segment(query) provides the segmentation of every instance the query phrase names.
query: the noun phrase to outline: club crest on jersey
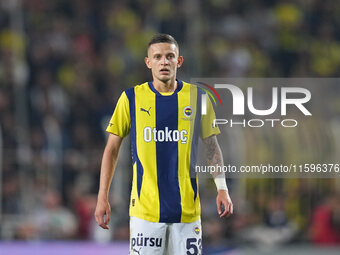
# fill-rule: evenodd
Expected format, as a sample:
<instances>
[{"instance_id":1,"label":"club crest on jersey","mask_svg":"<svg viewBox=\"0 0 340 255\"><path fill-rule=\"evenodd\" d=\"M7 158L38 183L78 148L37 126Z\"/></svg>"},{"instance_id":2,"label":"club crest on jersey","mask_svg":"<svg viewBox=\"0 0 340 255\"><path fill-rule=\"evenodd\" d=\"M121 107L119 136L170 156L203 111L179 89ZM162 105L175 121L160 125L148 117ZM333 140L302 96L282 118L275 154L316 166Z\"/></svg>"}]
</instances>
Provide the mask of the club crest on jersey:
<instances>
[{"instance_id":1,"label":"club crest on jersey","mask_svg":"<svg viewBox=\"0 0 340 255\"><path fill-rule=\"evenodd\" d=\"M200 234L200 230L199 227L195 227L194 230L195 234L199 235Z\"/></svg>"},{"instance_id":2,"label":"club crest on jersey","mask_svg":"<svg viewBox=\"0 0 340 255\"><path fill-rule=\"evenodd\" d=\"M193 115L193 111L191 107L190 106L186 106L185 108L184 106L183 112L184 116L189 118Z\"/></svg>"}]
</instances>

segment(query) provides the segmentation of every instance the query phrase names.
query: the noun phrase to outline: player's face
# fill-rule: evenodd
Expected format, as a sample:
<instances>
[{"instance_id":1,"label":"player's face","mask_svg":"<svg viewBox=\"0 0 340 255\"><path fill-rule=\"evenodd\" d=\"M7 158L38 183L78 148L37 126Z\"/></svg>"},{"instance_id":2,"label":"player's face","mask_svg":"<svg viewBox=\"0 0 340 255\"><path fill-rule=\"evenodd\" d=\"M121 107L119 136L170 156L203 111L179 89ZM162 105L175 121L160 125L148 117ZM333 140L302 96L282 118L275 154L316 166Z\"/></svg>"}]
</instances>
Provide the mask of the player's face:
<instances>
[{"instance_id":1,"label":"player's face","mask_svg":"<svg viewBox=\"0 0 340 255\"><path fill-rule=\"evenodd\" d=\"M147 66L152 72L153 78L165 83L176 78L176 71L181 65L183 61L183 57L179 56L178 50L175 44L165 43L159 43L153 44L149 47L148 53L148 57L145 58L145 62Z\"/></svg>"}]
</instances>

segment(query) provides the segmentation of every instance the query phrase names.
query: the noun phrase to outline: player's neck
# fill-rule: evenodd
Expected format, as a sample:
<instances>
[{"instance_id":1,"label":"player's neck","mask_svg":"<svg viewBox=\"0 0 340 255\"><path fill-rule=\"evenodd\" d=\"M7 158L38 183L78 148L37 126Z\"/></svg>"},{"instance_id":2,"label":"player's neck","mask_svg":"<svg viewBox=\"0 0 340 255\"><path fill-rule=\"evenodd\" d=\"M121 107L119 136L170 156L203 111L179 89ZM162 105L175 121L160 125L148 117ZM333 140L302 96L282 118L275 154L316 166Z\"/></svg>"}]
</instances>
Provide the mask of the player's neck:
<instances>
[{"instance_id":1,"label":"player's neck","mask_svg":"<svg viewBox=\"0 0 340 255\"><path fill-rule=\"evenodd\" d=\"M163 82L156 79L153 80L153 85L155 89L159 92L163 92L167 93L170 92L174 92L176 89L178 85L177 86L177 81L175 79L167 81L168 82Z\"/></svg>"}]
</instances>

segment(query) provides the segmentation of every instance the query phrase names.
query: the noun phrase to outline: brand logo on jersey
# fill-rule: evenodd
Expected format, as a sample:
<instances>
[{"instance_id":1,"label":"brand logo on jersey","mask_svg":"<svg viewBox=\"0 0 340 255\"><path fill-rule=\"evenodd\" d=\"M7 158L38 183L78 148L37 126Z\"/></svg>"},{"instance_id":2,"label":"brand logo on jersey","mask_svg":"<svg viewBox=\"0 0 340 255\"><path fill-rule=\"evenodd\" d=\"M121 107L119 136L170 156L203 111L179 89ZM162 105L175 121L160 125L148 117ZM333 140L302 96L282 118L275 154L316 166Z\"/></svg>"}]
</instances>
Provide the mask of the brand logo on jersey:
<instances>
[{"instance_id":1,"label":"brand logo on jersey","mask_svg":"<svg viewBox=\"0 0 340 255\"><path fill-rule=\"evenodd\" d=\"M140 110L140 111L145 112L150 116L150 112L149 112L151 108L150 106L148 110L147 110L141 107Z\"/></svg>"},{"instance_id":2,"label":"brand logo on jersey","mask_svg":"<svg viewBox=\"0 0 340 255\"><path fill-rule=\"evenodd\" d=\"M192 108L190 106L186 106L185 108L184 106L183 112L184 116L189 118L190 117L192 116L193 112Z\"/></svg>"},{"instance_id":3,"label":"brand logo on jersey","mask_svg":"<svg viewBox=\"0 0 340 255\"><path fill-rule=\"evenodd\" d=\"M180 130L171 130L167 127L166 126L164 130L157 130L156 128L146 127L145 127L143 132L144 136L144 141L147 142L155 141L156 142L176 142L180 141L183 145L184 144L186 143L188 138L188 134L187 130L184 129Z\"/></svg>"},{"instance_id":4,"label":"brand logo on jersey","mask_svg":"<svg viewBox=\"0 0 340 255\"><path fill-rule=\"evenodd\" d=\"M199 227L195 227L194 230L195 234L199 235L200 234L200 230Z\"/></svg>"},{"instance_id":5,"label":"brand logo on jersey","mask_svg":"<svg viewBox=\"0 0 340 255\"><path fill-rule=\"evenodd\" d=\"M145 237L144 238L143 233L139 233L138 232L137 237L132 237L131 240L131 245L134 252L139 252L142 246L143 247L161 247L162 245L162 238L149 237ZM137 250L133 249L136 247L140 247L140 249L139 250L135 249Z\"/></svg>"},{"instance_id":6,"label":"brand logo on jersey","mask_svg":"<svg viewBox=\"0 0 340 255\"><path fill-rule=\"evenodd\" d=\"M139 250L133 249L135 248L132 249L135 255L136 254L140 255L140 250L143 248L141 247L140 246Z\"/></svg>"}]
</instances>

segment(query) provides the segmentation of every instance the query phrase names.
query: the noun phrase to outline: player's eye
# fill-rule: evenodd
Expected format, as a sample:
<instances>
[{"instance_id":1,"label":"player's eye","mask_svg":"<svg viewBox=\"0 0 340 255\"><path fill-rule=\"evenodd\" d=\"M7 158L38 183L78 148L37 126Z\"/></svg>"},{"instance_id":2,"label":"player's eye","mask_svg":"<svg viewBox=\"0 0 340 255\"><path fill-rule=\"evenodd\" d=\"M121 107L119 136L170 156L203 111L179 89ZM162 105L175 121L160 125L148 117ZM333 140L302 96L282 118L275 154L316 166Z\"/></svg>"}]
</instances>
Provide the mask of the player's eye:
<instances>
[{"instance_id":1,"label":"player's eye","mask_svg":"<svg viewBox=\"0 0 340 255\"><path fill-rule=\"evenodd\" d=\"M154 58L156 59L160 59L162 57L159 55L155 55Z\"/></svg>"}]
</instances>

